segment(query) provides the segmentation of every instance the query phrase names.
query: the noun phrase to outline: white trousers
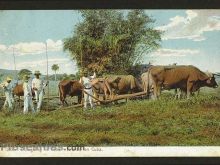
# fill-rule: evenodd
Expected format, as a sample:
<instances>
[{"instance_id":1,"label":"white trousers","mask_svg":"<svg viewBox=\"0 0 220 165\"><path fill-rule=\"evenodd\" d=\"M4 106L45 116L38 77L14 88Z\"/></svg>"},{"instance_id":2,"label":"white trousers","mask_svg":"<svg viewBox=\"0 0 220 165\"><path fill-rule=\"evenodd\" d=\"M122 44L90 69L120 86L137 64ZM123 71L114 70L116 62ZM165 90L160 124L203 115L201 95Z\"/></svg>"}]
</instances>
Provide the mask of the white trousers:
<instances>
[{"instance_id":1,"label":"white trousers","mask_svg":"<svg viewBox=\"0 0 220 165\"><path fill-rule=\"evenodd\" d=\"M23 113L26 114L28 113L29 106L34 114L34 112L35 112L32 100L32 97L30 96L24 96L24 109Z\"/></svg>"},{"instance_id":2,"label":"white trousers","mask_svg":"<svg viewBox=\"0 0 220 165\"><path fill-rule=\"evenodd\" d=\"M93 95L93 93L92 89L84 89L84 91L85 91L89 94L84 93L84 107L86 110L87 107L87 105L89 102L92 109L94 107L93 102L93 101L92 97L87 94Z\"/></svg>"},{"instance_id":3,"label":"white trousers","mask_svg":"<svg viewBox=\"0 0 220 165\"><path fill-rule=\"evenodd\" d=\"M42 90L39 90L35 91L35 96L37 103L37 111L40 111L40 107L41 108L44 94L43 88Z\"/></svg>"},{"instance_id":4,"label":"white trousers","mask_svg":"<svg viewBox=\"0 0 220 165\"><path fill-rule=\"evenodd\" d=\"M6 108L8 104L9 110L11 110L13 109L14 102L14 99L11 93L7 92L5 92L5 95L6 99L4 103L3 108Z\"/></svg>"},{"instance_id":5,"label":"white trousers","mask_svg":"<svg viewBox=\"0 0 220 165\"><path fill-rule=\"evenodd\" d=\"M38 90L34 90L35 95L35 99L38 103L39 97L39 91Z\"/></svg>"}]
</instances>

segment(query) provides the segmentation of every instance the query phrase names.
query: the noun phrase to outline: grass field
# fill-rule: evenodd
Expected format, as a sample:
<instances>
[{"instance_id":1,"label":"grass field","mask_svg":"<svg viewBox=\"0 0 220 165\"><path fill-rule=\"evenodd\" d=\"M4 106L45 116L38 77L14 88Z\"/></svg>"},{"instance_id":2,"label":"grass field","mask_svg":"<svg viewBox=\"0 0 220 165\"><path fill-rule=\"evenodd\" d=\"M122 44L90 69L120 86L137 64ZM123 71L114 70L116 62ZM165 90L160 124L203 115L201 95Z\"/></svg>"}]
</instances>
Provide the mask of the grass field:
<instances>
[{"instance_id":1,"label":"grass field","mask_svg":"<svg viewBox=\"0 0 220 165\"><path fill-rule=\"evenodd\" d=\"M46 107L38 114L34 115L30 114L26 115L21 114L22 109L17 109L16 113L0 112L0 143L21 144L56 144L75 145L98 146L174 146L183 146L188 145L193 146L220 145L220 88L216 89L217 90L205 88L199 96L190 99L174 100L172 92L164 92L160 100L155 101L151 100L128 101L128 103L121 103L118 105L113 105L98 107L94 110L84 111L80 108L75 109L66 107L58 110L58 100L50 100L50 105L48 111ZM4 102L2 100L0 104Z\"/></svg>"}]
</instances>

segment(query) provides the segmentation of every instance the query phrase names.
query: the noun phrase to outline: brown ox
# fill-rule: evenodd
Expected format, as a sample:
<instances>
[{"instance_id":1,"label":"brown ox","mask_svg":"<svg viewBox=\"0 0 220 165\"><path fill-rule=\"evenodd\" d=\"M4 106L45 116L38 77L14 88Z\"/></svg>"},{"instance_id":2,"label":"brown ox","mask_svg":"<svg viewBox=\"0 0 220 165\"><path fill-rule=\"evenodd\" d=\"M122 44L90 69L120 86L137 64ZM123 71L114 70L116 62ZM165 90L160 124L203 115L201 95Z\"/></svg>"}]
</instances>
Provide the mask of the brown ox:
<instances>
[{"instance_id":1,"label":"brown ox","mask_svg":"<svg viewBox=\"0 0 220 165\"><path fill-rule=\"evenodd\" d=\"M150 68L150 74L151 74L154 81L154 94L156 98L160 95L161 91L161 88L166 89L175 89L179 88L183 91L186 91L188 99L192 93L196 91L200 88L205 86L210 87L217 88L218 86L215 80L215 78L213 74L208 75L197 68L193 66L189 65L190 66L177 66L173 67L167 66L154 66Z\"/></svg>"},{"instance_id":2,"label":"brown ox","mask_svg":"<svg viewBox=\"0 0 220 165\"><path fill-rule=\"evenodd\" d=\"M112 92L112 94L122 94L134 93L143 91L143 89L141 85L135 77L131 75L119 75L115 76L110 76L106 78L106 80L108 83ZM112 96L111 98L113 98L113 95Z\"/></svg>"},{"instance_id":3,"label":"brown ox","mask_svg":"<svg viewBox=\"0 0 220 165\"><path fill-rule=\"evenodd\" d=\"M97 79L93 79L91 83L92 83L92 87L94 94L95 97L99 97L99 99L101 95L103 96L103 100L105 100L111 96L112 94L110 87L107 81L103 78L95 78Z\"/></svg>"},{"instance_id":4,"label":"brown ox","mask_svg":"<svg viewBox=\"0 0 220 165\"><path fill-rule=\"evenodd\" d=\"M155 99L154 95L153 94L154 90L153 81L151 74L150 75L148 71L146 72L144 72L141 76L142 83L143 85L143 89L147 94L148 98ZM175 98L178 99L179 99L185 95L185 91L182 90L178 88L179 89L175 89Z\"/></svg>"},{"instance_id":5,"label":"brown ox","mask_svg":"<svg viewBox=\"0 0 220 165\"><path fill-rule=\"evenodd\" d=\"M20 106L20 97L23 96L24 96L23 83L22 84L18 84L14 87L13 92L13 96L18 96L19 99L18 100ZM32 89L32 95L34 98L35 94L34 91Z\"/></svg>"},{"instance_id":6,"label":"brown ox","mask_svg":"<svg viewBox=\"0 0 220 165\"><path fill-rule=\"evenodd\" d=\"M81 83L79 81L75 80L64 80L60 82L59 81L58 89L59 87L59 92L60 100L63 106L65 102L67 106L68 104L65 99L66 99L67 94L68 95L72 97L74 96L78 96L78 104L80 104L82 100L82 93L83 87Z\"/></svg>"}]
</instances>

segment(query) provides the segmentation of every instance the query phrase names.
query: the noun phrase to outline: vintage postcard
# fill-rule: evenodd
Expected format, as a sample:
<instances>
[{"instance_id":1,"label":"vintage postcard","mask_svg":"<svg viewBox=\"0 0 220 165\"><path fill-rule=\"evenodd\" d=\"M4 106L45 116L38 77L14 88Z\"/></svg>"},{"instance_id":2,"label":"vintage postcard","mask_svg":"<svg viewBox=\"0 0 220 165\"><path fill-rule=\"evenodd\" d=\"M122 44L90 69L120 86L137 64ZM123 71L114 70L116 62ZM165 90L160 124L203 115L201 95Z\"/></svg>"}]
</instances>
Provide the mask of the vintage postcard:
<instances>
[{"instance_id":1,"label":"vintage postcard","mask_svg":"<svg viewBox=\"0 0 220 165\"><path fill-rule=\"evenodd\" d=\"M5 157L123 157L193 156L195 157L206 156L220 157L220 69L220 10L209 9L205 10L194 10L179 9L173 10L163 9L131 9L127 10L105 9L93 9L89 10L0 10L0 156Z\"/></svg>"}]
</instances>

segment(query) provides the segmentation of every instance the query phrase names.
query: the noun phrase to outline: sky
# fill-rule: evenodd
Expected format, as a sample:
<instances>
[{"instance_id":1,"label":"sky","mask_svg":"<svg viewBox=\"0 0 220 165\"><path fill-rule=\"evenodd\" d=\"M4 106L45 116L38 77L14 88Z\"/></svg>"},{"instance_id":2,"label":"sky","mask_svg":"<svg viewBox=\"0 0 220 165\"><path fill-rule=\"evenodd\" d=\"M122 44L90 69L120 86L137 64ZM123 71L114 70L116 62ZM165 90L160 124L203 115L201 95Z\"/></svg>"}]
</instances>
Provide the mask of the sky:
<instances>
[{"instance_id":1,"label":"sky","mask_svg":"<svg viewBox=\"0 0 220 165\"><path fill-rule=\"evenodd\" d=\"M10 10L4 11L4 10L0 12L0 69L7 69L14 70L16 66L17 71L18 70L26 68L32 71L39 70L45 75L47 71L46 52L46 43L47 45L47 50L49 66L48 69L49 74L54 74L50 67L54 64L58 64L60 68L58 73L63 74L61 73L73 74L77 72L77 67L75 63L71 58L69 52L63 52L63 39L72 36L76 24L83 20L80 14L77 10ZM203 71L220 72L220 40L220 10L208 10L145 10L146 14L147 14L156 21L152 26L156 29L164 31L162 37L161 48L149 54L145 54L143 58L143 63L147 63L150 61L156 65L167 65L175 63L182 65L194 65ZM14 63L13 49L14 50L15 60L15 66Z\"/></svg>"}]
</instances>

